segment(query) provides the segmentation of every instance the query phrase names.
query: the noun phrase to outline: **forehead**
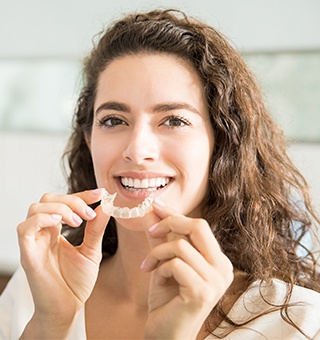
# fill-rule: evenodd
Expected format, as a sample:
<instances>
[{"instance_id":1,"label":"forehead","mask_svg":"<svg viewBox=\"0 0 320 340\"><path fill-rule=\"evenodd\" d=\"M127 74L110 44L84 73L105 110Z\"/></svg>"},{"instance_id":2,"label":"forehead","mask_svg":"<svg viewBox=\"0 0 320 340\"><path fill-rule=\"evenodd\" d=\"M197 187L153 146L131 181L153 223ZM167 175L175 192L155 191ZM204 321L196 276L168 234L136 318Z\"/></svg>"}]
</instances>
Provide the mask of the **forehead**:
<instances>
[{"instance_id":1,"label":"forehead","mask_svg":"<svg viewBox=\"0 0 320 340\"><path fill-rule=\"evenodd\" d=\"M205 101L204 98L204 89L201 79L191 64L178 57L168 54L158 54L140 53L142 54L128 55L117 58L110 63L99 76L96 99L96 103L105 100L118 100L124 102L131 99L136 102L141 101L153 101L157 102L181 100L190 101L197 105L203 106Z\"/></svg>"}]
</instances>

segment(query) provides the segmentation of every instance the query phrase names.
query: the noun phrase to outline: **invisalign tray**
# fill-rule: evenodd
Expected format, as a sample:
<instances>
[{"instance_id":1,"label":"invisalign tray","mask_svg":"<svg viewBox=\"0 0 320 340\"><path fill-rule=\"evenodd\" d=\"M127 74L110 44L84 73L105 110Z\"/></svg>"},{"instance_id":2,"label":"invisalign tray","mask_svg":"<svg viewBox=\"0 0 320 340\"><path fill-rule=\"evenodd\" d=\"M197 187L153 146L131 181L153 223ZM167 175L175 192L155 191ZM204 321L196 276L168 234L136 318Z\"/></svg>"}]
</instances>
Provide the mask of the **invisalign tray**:
<instances>
[{"instance_id":1,"label":"invisalign tray","mask_svg":"<svg viewBox=\"0 0 320 340\"><path fill-rule=\"evenodd\" d=\"M105 193L101 201L101 206L103 211L107 214L116 218L129 219L133 218L142 217L152 210L152 205L153 199L152 197L148 197L140 204L138 206L131 209L127 207L122 208L114 206L113 202L117 194L118 193L110 194L105 190Z\"/></svg>"}]
</instances>

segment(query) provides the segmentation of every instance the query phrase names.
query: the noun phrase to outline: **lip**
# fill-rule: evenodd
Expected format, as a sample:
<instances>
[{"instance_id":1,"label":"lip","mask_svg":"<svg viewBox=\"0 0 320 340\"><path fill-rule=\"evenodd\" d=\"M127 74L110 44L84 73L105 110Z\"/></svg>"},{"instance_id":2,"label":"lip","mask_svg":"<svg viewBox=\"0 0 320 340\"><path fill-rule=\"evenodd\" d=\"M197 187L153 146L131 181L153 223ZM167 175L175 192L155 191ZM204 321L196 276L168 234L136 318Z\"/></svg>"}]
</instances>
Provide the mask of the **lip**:
<instances>
[{"instance_id":1,"label":"lip","mask_svg":"<svg viewBox=\"0 0 320 340\"><path fill-rule=\"evenodd\" d=\"M174 179L174 177L164 173L148 172L144 171L142 172L128 171L123 172L115 173L114 178L116 183L118 194L127 199L135 201L135 204L140 203L147 197L151 196L155 196L167 189L170 185ZM125 189L121 183L120 178L123 177L129 177L134 179L138 179L143 180L141 179L162 178L169 178L169 183L163 188L155 190L157 191L140 190L130 191Z\"/></svg>"},{"instance_id":2,"label":"lip","mask_svg":"<svg viewBox=\"0 0 320 340\"><path fill-rule=\"evenodd\" d=\"M170 174L154 172L144 171L126 171L124 172L120 172L115 174L114 176L115 178L124 177L130 177L134 179L141 179L139 180L146 179L163 177L172 179L175 176L170 175Z\"/></svg>"}]
</instances>

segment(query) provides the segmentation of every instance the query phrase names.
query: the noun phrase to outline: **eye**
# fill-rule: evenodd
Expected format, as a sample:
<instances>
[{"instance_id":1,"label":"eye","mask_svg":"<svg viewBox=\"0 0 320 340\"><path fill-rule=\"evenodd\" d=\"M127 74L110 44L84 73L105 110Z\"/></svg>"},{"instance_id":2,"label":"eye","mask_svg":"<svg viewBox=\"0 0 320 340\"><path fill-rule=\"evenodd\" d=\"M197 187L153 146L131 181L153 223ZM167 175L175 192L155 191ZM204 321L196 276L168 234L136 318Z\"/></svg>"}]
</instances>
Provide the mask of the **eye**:
<instances>
[{"instance_id":1,"label":"eye","mask_svg":"<svg viewBox=\"0 0 320 340\"><path fill-rule=\"evenodd\" d=\"M127 125L127 123L122 119L116 116L107 116L100 119L98 121L98 125L101 126L105 127L110 128L114 127L118 125Z\"/></svg>"},{"instance_id":2,"label":"eye","mask_svg":"<svg viewBox=\"0 0 320 340\"><path fill-rule=\"evenodd\" d=\"M190 123L186 118L179 116L172 115L168 117L167 116L163 124L163 125L167 126L171 128L180 127L182 127L190 125Z\"/></svg>"}]
</instances>

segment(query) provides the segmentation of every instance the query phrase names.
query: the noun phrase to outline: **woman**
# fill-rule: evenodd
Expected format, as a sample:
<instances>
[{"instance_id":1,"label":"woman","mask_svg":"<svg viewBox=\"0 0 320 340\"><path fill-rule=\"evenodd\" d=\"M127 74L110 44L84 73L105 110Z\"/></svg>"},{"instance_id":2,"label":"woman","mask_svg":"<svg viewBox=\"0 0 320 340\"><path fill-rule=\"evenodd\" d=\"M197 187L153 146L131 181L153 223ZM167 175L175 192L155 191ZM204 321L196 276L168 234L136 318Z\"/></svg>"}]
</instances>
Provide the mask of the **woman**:
<instances>
[{"instance_id":1,"label":"woman","mask_svg":"<svg viewBox=\"0 0 320 340\"><path fill-rule=\"evenodd\" d=\"M105 32L85 63L84 83L75 116L74 130L67 153L69 168L69 195L45 194L39 202L30 206L27 219L18 226L21 260L26 276L19 269L1 298L4 323L0 328L4 337L38 338L173 339L204 339L315 338L320 337L320 286L314 257L304 243L304 236L312 232L311 226L320 223L311 207L305 181L285 153L283 136L264 106L260 92L246 66L239 56L220 34L212 28L178 11L157 11L130 15L115 23ZM151 211L134 218L111 217L103 208L105 193L104 187L110 194L117 193L114 205L134 209L149 197L153 200ZM62 224L66 224L64 238L60 233Z\"/></svg>"}]
</instances>

